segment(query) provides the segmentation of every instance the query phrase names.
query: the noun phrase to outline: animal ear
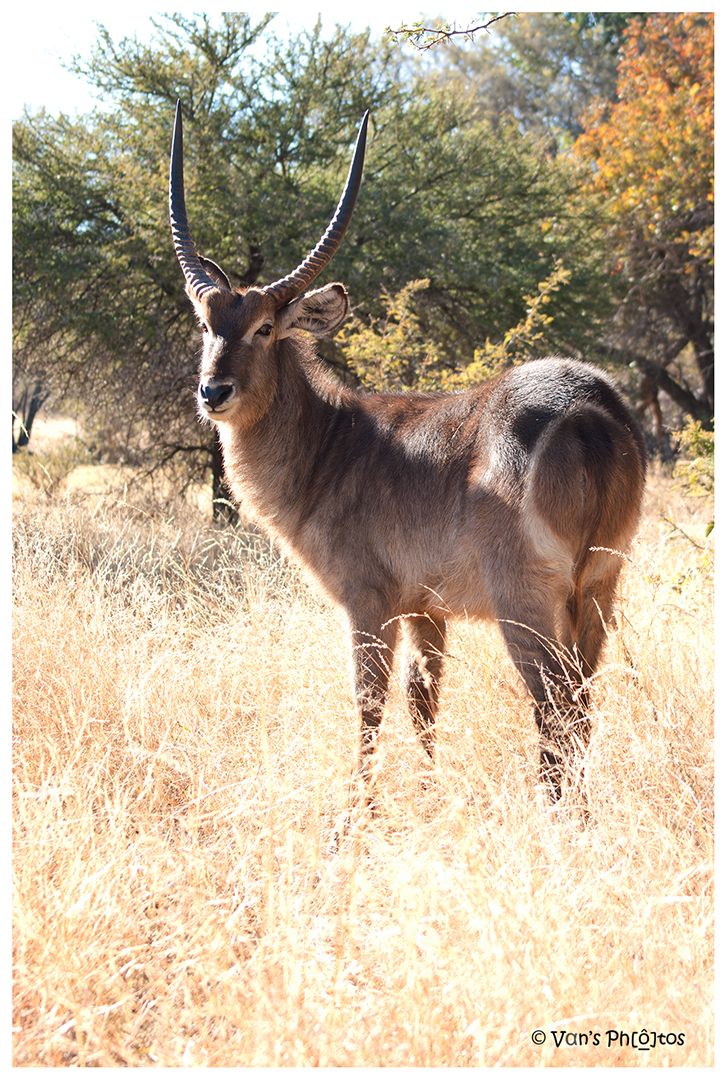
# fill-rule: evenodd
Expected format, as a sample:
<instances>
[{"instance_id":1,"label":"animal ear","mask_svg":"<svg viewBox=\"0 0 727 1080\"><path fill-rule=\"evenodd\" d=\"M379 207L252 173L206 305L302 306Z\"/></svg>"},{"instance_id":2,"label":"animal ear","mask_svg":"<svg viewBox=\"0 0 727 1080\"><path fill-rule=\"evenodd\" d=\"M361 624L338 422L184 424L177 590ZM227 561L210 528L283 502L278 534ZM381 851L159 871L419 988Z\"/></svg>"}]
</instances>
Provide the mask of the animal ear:
<instances>
[{"instance_id":1,"label":"animal ear","mask_svg":"<svg viewBox=\"0 0 727 1080\"><path fill-rule=\"evenodd\" d=\"M295 330L300 329L321 336L331 333L341 325L348 313L349 307L346 289L339 283L333 283L318 289L310 291L292 301L283 307L278 316L277 333L280 338Z\"/></svg>"},{"instance_id":2,"label":"animal ear","mask_svg":"<svg viewBox=\"0 0 727 1080\"><path fill-rule=\"evenodd\" d=\"M212 261L203 257L198 257L203 268L212 281L221 288L228 291L232 291L229 280L226 275L219 266Z\"/></svg>"}]
</instances>

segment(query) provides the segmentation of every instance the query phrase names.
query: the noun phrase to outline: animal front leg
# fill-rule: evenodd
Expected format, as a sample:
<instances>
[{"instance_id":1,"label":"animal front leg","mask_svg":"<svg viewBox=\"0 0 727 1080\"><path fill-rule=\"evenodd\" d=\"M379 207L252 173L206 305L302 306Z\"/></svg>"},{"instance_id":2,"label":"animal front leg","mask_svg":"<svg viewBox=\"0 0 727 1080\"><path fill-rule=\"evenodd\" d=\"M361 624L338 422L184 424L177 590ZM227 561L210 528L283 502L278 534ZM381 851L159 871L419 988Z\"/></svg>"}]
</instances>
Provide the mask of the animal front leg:
<instances>
[{"instance_id":1,"label":"animal front leg","mask_svg":"<svg viewBox=\"0 0 727 1080\"><path fill-rule=\"evenodd\" d=\"M409 712L422 745L430 759L434 760L435 738L435 724L446 635L446 623L443 618L427 615L407 617L404 621L405 642L404 677Z\"/></svg>"},{"instance_id":2,"label":"animal front leg","mask_svg":"<svg viewBox=\"0 0 727 1080\"><path fill-rule=\"evenodd\" d=\"M353 678L355 699L360 721L358 759L354 777L354 798L359 805L371 808L373 804L374 760L380 726L385 706L390 675L396 629L390 625L375 634L357 630L352 632ZM378 636L385 633L386 637Z\"/></svg>"}]
</instances>

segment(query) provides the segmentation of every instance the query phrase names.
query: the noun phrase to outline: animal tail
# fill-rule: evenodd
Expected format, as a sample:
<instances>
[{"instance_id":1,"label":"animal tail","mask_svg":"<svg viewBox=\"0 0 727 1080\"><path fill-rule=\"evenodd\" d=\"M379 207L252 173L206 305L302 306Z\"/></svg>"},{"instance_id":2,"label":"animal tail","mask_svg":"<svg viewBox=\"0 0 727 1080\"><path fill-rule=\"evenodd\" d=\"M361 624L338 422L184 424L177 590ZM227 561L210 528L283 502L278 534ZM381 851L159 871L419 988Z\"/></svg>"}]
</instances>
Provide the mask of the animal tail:
<instances>
[{"instance_id":1,"label":"animal tail","mask_svg":"<svg viewBox=\"0 0 727 1080\"><path fill-rule=\"evenodd\" d=\"M629 546L638 522L645 472L645 452L642 439L633 421L626 423L599 404L583 401L550 424L543 434L530 480L529 496L536 511L573 554L573 589L567 606L573 631L580 623L584 574L596 548L619 553Z\"/></svg>"}]
</instances>

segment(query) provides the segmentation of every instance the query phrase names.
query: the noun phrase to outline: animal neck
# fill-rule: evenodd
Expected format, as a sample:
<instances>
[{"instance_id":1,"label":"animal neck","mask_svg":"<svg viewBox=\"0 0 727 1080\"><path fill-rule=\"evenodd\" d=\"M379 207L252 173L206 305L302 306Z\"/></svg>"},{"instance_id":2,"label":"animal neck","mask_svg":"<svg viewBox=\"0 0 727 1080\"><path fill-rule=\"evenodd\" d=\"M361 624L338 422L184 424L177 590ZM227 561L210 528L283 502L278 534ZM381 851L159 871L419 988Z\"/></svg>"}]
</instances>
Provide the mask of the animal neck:
<instances>
[{"instance_id":1,"label":"animal neck","mask_svg":"<svg viewBox=\"0 0 727 1080\"><path fill-rule=\"evenodd\" d=\"M220 438L223 448L226 478L234 495L255 520L268 526L283 540L292 540L305 516L305 493L315 472L325 433L339 407L336 399L346 394L345 389L319 369L311 351L301 354L301 341L294 340L280 342L275 385L266 408L249 427L230 424L220 425Z\"/></svg>"}]
</instances>

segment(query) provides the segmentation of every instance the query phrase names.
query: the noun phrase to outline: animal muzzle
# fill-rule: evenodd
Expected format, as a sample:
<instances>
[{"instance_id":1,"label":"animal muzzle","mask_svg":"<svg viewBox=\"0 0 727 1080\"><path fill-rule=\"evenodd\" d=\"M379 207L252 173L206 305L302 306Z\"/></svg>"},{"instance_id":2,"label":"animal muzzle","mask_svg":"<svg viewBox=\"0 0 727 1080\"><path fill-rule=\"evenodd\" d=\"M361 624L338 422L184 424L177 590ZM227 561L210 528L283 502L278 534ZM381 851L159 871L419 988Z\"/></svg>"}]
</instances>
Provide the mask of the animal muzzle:
<instances>
[{"instance_id":1,"label":"animal muzzle","mask_svg":"<svg viewBox=\"0 0 727 1080\"><path fill-rule=\"evenodd\" d=\"M231 405L234 394L234 386L229 383L219 382L200 382L198 389L198 399L201 407L207 414L222 413L227 411Z\"/></svg>"}]
</instances>

